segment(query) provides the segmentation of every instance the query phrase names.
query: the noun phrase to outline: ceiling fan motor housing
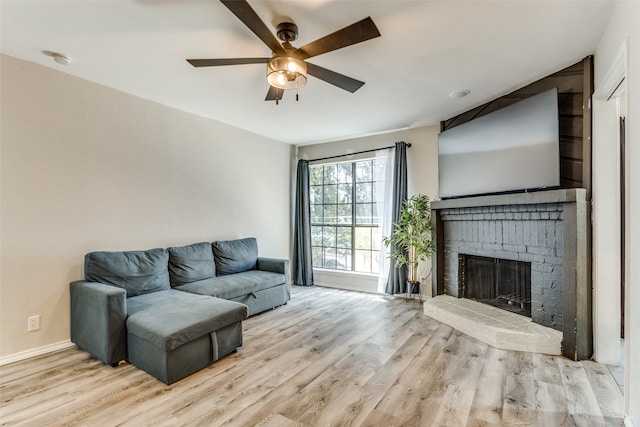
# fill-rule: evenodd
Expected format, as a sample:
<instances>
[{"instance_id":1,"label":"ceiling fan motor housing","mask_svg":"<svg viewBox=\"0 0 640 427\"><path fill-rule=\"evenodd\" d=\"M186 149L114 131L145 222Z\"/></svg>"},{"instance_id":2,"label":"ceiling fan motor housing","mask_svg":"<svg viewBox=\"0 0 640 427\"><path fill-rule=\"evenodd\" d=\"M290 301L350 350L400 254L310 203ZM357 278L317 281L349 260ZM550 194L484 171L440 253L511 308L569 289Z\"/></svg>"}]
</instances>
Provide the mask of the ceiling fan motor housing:
<instances>
[{"instance_id":1,"label":"ceiling fan motor housing","mask_svg":"<svg viewBox=\"0 0 640 427\"><path fill-rule=\"evenodd\" d=\"M296 40L298 36L298 29L297 25L291 22L284 22L277 25L276 30L277 28L277 34L278 38L284 42L290 42Z\"/></svg>"}]
</instances>

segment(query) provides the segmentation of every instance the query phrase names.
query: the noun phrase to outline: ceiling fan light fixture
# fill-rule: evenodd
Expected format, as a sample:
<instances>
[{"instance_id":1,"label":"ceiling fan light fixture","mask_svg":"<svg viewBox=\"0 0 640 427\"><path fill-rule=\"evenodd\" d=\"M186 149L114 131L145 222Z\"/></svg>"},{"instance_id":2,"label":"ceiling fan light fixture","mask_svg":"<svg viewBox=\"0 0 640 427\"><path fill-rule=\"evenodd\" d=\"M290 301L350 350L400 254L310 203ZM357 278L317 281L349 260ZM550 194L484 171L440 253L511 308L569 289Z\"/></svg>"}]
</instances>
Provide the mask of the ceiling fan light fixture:
<instances>
[{"instance_id":1,"label":"ceiling fan light fixture","mask_svg":"<svg viewBox=\"0 0 640 427\"><path fill-rule=\"evenodd\" d=\"M298 89L304 86L307 81L307 66L305 62L293 57L281 56L277 56L270 59L267 65L267 80L270 85L279 89L287 90L290 89Z\"/></svg>"}]
</instances>

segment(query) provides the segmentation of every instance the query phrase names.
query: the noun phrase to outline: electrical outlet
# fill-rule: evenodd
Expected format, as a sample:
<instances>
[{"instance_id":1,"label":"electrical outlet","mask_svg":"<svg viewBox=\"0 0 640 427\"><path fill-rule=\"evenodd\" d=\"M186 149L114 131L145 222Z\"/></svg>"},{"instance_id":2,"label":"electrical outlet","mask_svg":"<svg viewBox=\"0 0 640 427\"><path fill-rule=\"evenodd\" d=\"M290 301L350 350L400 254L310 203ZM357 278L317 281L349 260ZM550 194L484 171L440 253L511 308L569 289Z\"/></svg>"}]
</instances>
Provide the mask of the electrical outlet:
<instances>
[{"instance_id":1,"label":"electrical outlet","mask_svg":"<svg viewBox=\"0 0 640 427\"><path fill-rule=\"evenodd\" d=\"M39 330L40 328L40 315L32 315L34 316L29 316L27 320L28 322L28 326L27 328L28 332L31 331Z\"/></svg>"}]
</instances>

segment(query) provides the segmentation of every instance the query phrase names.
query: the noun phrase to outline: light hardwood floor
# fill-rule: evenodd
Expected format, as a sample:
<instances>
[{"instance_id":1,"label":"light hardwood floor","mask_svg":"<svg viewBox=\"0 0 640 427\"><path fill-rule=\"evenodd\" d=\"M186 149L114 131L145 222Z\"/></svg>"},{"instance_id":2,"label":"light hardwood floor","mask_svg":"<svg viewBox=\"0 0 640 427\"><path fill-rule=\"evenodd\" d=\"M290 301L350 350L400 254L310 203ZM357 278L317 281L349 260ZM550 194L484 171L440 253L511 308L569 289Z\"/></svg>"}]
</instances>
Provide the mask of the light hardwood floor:
<instances>
[{"instance_id":1,"label":"light hardwood floor","mask_svg":"<svg viewBox=\"0 0 640 427\"><path fill-rule=\"evenodd\" d=\"M294 287L292 301L287 305L253 317L244 322L244 345L238 352L169 387L127 363L113 369L75 348L0 367L0 425L166 426L414 426L489 426L500 425L577 426L622 425L622 395L607 367L590 361L576 363L564 358L495 349L425 316L418 301L331 289Z\"/></svg>"}]
</instances>

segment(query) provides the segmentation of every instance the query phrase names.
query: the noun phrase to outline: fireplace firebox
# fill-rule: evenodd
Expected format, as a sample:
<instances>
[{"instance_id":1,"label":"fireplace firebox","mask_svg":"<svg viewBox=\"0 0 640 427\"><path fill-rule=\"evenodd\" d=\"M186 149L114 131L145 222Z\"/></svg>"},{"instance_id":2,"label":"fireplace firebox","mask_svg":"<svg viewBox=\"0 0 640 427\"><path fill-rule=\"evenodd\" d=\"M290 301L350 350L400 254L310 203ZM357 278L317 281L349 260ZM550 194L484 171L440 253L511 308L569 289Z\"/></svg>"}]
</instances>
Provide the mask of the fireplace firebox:
<instances>
[{"instance_id":1,"label":"fireplace firebox","mask_svg":"<svg viewBox=\"0 0 640 427\"><path fill-rule=\"evenodd\" d=\"M471 299L531 318L531 263L520 261L471 255L465 254L459 254L458 259L459 264L458 293L460 297Z\"/></svg>"}]
</instances>

